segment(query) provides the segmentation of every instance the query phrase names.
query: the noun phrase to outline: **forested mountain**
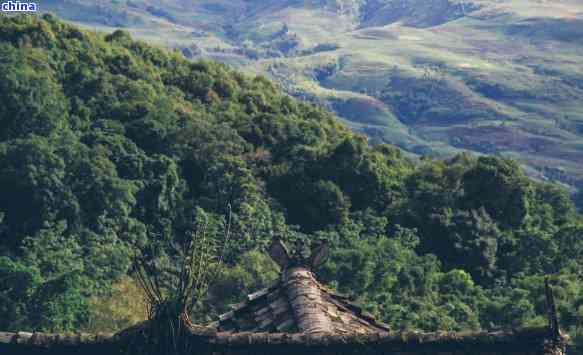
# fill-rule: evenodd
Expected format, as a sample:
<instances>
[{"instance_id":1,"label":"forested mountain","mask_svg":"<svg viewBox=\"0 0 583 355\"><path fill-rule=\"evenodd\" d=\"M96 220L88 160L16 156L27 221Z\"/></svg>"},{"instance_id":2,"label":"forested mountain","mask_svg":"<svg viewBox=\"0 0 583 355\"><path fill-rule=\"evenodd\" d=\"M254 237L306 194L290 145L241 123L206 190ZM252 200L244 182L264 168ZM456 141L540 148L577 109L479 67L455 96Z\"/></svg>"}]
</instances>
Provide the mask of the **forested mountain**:
<instances>
[{"instance_id":1,"label":"forested mountain","mask_svg":"<svg viewBox=\"0 0 583 355\"><path fill-rule=\"evenodd\" d=\"M200 322L208 321L244 295L270 283L277 276L276 266L262 251L275 235L288 241L303 240L307 245L326 239L332 244L332 257L318 273L329 286L351 296L395 329L489 329L546 324L544 277L549 276L555 288L561 324L575 337L583 326L583 221L564 189L527 178L515 161L497 157L460 155L447 160L424 159L415 163L403 156L397 147L382 144L371 146L366 138L344 127L331 112L289 97L266 78L246 76L213 61L190 62L178 52L171 52L132 40L124 30L105 35L84 31L47 14L41 18L33 16L0 17L0 315L0 330L112 330L128 325L140 310L140 292L132 281L130 267L137 252L146 258L155 256L160 246L189 236L202 220L209 236L220 239L226 222L231 233L224 255L226 264L192 318ZM172 267L174 255L167 255L160 263Z\"/></svg>"},{"instance_id":2,"label":"forested mountain","mask_svg":"<svg viewBox=\"0 0 583 355\"><path fill-rule=\"evenodd\" d=\"M51 11L93 29L113 30L122 27L139 37L171 47L179 48L191 58L210 57L237 66L245 71L267 75L294 96L310 100L333 110L354 128L367 134L373 141L395 144L409 152L422 155L443 156L468 151L513 158L526 165L530 176L562 182L572 186L583 186L583 111L581 103L583 99L583 3L579 0L269 0L258 1L238 0L167 0L163 2L148 0L53 0L44 2L40 9Z\"/></svg>"}]
</instances>

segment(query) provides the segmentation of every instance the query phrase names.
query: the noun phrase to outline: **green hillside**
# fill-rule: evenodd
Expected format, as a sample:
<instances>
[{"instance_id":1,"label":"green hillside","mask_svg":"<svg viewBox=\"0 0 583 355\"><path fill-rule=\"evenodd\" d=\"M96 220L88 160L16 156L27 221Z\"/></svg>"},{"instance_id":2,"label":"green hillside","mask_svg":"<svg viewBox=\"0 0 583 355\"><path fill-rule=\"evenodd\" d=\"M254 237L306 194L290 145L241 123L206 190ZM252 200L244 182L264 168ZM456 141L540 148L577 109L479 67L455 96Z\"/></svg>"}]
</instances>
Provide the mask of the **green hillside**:
<instances>
[{"instance_id":1,"label":"green hillside","mask_svg":"<svg viewBox=\"0 0 583 355\"><path fill-rule=\"evenodd\" d=\"M343 0L279 1L207 0L154 2L147 0L116 1L52 0L43 5L45 9L95 29L126 28L138 37L167 46L183 49L187 56L212 58L237 66L248 72L265 74L275 80L289 93L332 109L375 142L389 142L416 154L443 156L464 151L492 154L514 158L527 165L529 174L538 178L556 180L575 186L583 184L583 108L583 68L580 63L583 52L583 4L577 0L546 1L530 0L436 0Z\"/></svg>"},{"instance_id":2,"label":"green hillside","mask_svg":"<svg viewBox=\"0 0 583 355\"><path fill-rule=\"evenodd\" d=\"M547 324L543 279L548 275L555 288L561 324L576 338L583 328L583 264L583 223L564 189L527 178L514 160L460 155L446 161L425 159L413 165L392 145L369 146L367 139L342 126L333 114L287 96L266 78L246 76L221 64L205 61L189 62L180 53L166 51L131 39L125 31L104 35L87 32L48 15L38 18L34 16L0 17L0 315L0 330L111 331L137 321L143 308L131 268L135 256L146 260L146 272L155 273L163 289L173 278L179 252L175 246L197 237L201 224L209 237L219 242L228 228L231 236L224 252L226 262L191 316L197 322L207 322L249 293L270 283L277 275L276 265L261 252L275 235L291 243L300 240L308 246L324 239L332 244L331 258L318 273L329 286L354 298L394 329L456 330L463 329L491 329Z\"/></svg>"}]
</instances>

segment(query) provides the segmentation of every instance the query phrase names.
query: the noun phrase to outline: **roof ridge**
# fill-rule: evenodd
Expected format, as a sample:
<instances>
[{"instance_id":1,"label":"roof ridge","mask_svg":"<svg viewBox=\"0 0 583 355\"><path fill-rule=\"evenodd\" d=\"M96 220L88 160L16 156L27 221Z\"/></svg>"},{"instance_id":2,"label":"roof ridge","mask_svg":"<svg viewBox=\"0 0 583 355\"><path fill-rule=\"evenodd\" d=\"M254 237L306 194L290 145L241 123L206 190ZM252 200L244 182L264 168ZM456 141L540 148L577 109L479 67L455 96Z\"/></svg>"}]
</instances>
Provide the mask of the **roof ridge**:
<instances>
[{"instance_id":1,"label":"roof ridge","mask_svg":"<svg viewBox=\"0 0 583 355\"><path fill-rule=\"evenodd\" d=\"M334 353L351 354L356 352L381 354L394 353L413 353L417 354L436 353L450 353L463 348L470 352L474 350L480 353L497 354L542 353L564 354L569 337L561 332L559 339L553 339L550 327L523 328L492 331L439 332L403 331L339 334L270 333L264 332L223 332L207 327L185 324L188 331L186 335L194 345L202 346L201 353L226 353L235 348L257 354L257 346L265 347L263 353L288 353L291 345L300 352L310 353L315 349L327 354ZM148 335L140 326L130 328L115 334L60 334L20 332L11 333L0 332L0 353L61 354L97 353L104 354L128 350L128 345L141 345L135 341Z\"/></svg>"},{"instance_id":2,"label":"roof ridge","mask_svg":"<svg viewBox=\"0 0 583 355\"><path fill-rule=\"evenodd\" d=\"M295 267L286 270L283 276L283 285L300 331L307 334L328 333L333 332L332 322L329 316L325 310L326 308L322 295L322 291L319 284L312 273L306 267Z\"/></svg>"}]
</instances>

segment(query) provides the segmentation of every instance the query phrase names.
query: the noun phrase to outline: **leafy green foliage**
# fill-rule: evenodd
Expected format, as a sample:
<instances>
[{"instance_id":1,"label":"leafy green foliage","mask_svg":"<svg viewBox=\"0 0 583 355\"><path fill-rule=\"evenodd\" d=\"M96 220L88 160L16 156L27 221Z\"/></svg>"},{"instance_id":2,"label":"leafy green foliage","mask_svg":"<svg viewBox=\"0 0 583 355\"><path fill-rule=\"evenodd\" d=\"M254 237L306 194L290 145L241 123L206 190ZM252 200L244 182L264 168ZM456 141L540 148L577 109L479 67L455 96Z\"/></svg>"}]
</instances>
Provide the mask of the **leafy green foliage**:
<instances>
[{"instance_id":1,"label":"leafy green foliage","mask_svg":"<svg viewBox=\"0 0 583 355\"><path fill-rule=\"evenodd\" d=\"M417 165L404 158L396 148L385 145L370 147L366 140L340 125L331 113L288 97L263 77L250 78L214 62L188 62L177 53L164 51L132 40L126 32L118 31L104 37L84 32L47 15L42 18L23 16L0 18L0 306L0 329L70 330L125 326L129 317L110 301L126 278L137 252L162 288L175 280L181 251L167 246L184 244L203 217L209 238L221 238L228 227L230 238L222 254L225 262L210 284L208 296L195 304L191 316L198 321L209 321L247 293L268 285L279 275L275 264L260 252L276 234L288 241L303 240L307 245L325 238L332 244L332 257L319 273L330 286L351 295L394 328L452 329L508 327L543 323L545 314L543 276L553 275L562 323L573 332L581 329L583 223L565 190L526 178L515 162L504 159L461 155L446 161L423 160ZM123 319L106 319L99 313L109 309Z\"/></svg>"}]
</instances>

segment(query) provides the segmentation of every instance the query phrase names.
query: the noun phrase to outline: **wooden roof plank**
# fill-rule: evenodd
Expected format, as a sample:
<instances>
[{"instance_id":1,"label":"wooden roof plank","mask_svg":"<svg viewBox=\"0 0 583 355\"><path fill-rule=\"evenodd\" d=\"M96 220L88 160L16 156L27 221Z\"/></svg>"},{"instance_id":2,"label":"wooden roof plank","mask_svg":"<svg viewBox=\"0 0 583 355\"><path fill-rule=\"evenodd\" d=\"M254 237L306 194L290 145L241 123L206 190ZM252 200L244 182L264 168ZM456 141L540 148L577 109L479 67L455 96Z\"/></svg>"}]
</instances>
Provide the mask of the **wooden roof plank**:
<instances>
[{"instance_id":1,"label":"wooden roof plank","mask_svg":"<svg viewBox=\"0 0 583 355\"><path fill-rule=\"evenodd\" d=\"M265 288L265 289L258 291L247 296L247 300L250 302L254 301L266 295L272 291L274 289L269 288Z\"/></svg>"}]
</instances>

